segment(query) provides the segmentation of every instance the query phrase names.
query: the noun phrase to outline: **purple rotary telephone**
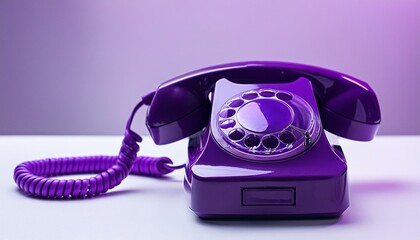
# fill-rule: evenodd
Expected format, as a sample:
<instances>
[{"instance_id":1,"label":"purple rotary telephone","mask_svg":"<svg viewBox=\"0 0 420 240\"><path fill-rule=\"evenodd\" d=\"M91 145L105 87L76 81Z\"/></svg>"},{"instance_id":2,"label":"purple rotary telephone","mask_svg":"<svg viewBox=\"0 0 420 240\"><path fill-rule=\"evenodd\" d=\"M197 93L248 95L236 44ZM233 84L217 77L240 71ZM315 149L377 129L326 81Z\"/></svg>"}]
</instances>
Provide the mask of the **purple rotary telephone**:
<instances>
[{"instance_id":1,"label":"purple rotary telephone","mask_svg":"<svg viewBox=\"0 0 420 240\"><path fill-rule=\"evenodd\" d=\"M134 109L128 121L122 147L118 156L104 156L61 158L24 162L15 168L14 179L20 189L35 196L49 198L82 198L101 194L118 185L129 174L161 176L179 168L185 168L184 188L189 198L190 207L199 217L212 218L265 216L282 217L338 217L349 205L346 161L341 147L330 143L324 129L338 136L360 141L369 141L375 136L381 120L379 105L375 94L368 84L350 76L325 69L300 64L277 62L241 62L215 66L194 71L172 79L162 84L156 91L146 95ZM136 111L143 105L148 105L146 124L155 144L167 144L189 137L188 163L177 166L168 158L136 157L142 137L130 129ZM99 173L94 177L75 180L61 180L50 177L75 173Z\"/></svg>"}]
</instances>

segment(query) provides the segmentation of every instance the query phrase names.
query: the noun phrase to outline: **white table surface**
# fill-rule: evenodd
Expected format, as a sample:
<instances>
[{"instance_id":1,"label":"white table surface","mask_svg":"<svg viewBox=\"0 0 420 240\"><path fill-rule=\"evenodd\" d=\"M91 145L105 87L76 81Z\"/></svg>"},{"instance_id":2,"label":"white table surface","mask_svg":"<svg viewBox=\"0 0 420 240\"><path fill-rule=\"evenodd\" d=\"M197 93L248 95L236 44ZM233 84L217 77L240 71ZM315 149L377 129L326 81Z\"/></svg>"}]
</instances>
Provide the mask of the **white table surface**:
<instances>
[{"instance_id":1,"label":"white table surface","mask_svg":"<svg viewBox=\"0 0 420 240\"><path fill-rule=\"evenodd\" d=\"M349 166L350 196L351 206L339 219L315 220L202 221L187 206L183 190L183 170L172 173L168 179L158 179L135 176L130 176L120 185L101 197L82 200L45 200L29 197L19 191L12 178L14 167L19 163L26 160L53 157L80 155L112 155L117 153L122 138L115 136L0 136L0 239L166 239L238 239L242 240L249 239L380 239L420 239L420 136L380 136L370 143L363 143L344 140L340 141L345 152ZM141 154L156 156L167 155L180 164L186 159L186 141L164 146L155 146L149 137L141 144Z\"/></svg>"}]
</instances>

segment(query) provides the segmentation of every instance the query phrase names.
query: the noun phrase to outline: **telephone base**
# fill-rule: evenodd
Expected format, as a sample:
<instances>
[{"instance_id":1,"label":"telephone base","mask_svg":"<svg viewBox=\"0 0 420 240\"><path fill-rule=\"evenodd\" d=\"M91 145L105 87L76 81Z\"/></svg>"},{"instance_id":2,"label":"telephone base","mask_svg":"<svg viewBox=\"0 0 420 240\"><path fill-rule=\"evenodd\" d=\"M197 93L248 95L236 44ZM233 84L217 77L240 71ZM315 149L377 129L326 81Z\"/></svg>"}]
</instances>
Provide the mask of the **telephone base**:
<instances>
[{"instance_id":1,"label":"telephone base","mask_svg":"<svg viewBox=\"0 0 420 240\"><path fill-rule=\"evenodd\" d=\"M280 181L258 182L228 182L220 183L199 181L194 180L195 187L191 189L186 188L190 200L190 208L201 218L230 218L234 219L243 218L277 218L281 219L308 218L331 218L340 216L349 206L348 191L346 177L346 173L344 175L329 179L312 180L302 181ZM260 204L253 204L245 205L243 197L243 189L248 189L249 185L254 189L261 189L264 191L267 189L282 189L286 186L295 186L296 190L293 203L289 204L279 204L280 200L272 197L264 199L262 194L259 200L258 195L254 196L254 200L264 202Z\"/></svg>"},{"instance_id":2,"label":"telephone base","mask_svg":"<svg viewBox=\"0 0 420 240\"><path fill-rule=\"evenodd\" d=\"M184 185L189 201L190 208L201 218L312 218L338 217L349 207L349 200L347 174L347 167L344 154L339 146L331 145L323 131L317 142L306 153L289 160L266 163L253 162L237 158L223 151L214 151L219 147L207 131L190 140L189 154L190 160L187 165ZM194 144L198 142L207 144Z\"/></svg>"}]
</instances>

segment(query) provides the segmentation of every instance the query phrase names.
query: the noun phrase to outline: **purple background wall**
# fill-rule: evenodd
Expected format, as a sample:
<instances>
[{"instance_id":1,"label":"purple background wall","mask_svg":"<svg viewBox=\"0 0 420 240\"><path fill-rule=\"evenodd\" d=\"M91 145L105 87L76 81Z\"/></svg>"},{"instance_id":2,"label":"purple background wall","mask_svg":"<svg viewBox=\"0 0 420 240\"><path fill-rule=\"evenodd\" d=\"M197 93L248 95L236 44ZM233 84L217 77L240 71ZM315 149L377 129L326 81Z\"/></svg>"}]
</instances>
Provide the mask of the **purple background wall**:
<instances>
[{"instance_id":1,"label":"purple background wall","mask_svg":"<svg viewBox=\"0 0 420 240\"><path fill-rule=\"evenodd\" d=\"M418 96L420 89L420 2L407 0L353 1L201 1L178 2L170 1L16 1L1 0L0 5L0 134L121 134L129 112L140 96L154 89L162 82L176 75L204 66L239 60L278 60L307 63L341 71L365 80L376 90L382 107L383 122L380 134L420 134L420 101Z\"/></svg>"}]
</instances>

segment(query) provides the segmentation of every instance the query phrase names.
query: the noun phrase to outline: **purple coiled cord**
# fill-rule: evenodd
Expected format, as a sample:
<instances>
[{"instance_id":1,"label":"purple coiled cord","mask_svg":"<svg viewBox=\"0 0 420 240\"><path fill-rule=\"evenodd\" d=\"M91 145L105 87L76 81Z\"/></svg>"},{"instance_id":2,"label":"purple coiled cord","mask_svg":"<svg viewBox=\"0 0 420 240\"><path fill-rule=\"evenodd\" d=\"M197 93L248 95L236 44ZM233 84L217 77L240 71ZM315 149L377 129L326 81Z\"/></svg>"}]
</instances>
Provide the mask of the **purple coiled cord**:
<instances>
[{"instance_id":1,"label":"purple coiled cord","mask_svg":"<svg viewBox=\"0 0 420 240\"><path fill-rule=\"evenodd\" d=\"M102 156L80 157L59 158L30 161L19 164L15 169L14 174L14 180L21 190L36 196L47 198L81 198L101 194L118 185L130 174L159 177L179 168L183 168L185 164L177 166L172 166L173 162L169 158L165 157L156 158L143 156L137 158L137 153L140 149L138 144L142 141L141 137L130 129L133 118L138 109L145 104L149 105L154 93L151 93L144 97L134 109L127 123L126 130L120 152L118 156ZM73 180L64 180L49 178L53 176L71 174L79 174L82 173L98 173L95 177Z\"/></svg>"}]
</instances>

